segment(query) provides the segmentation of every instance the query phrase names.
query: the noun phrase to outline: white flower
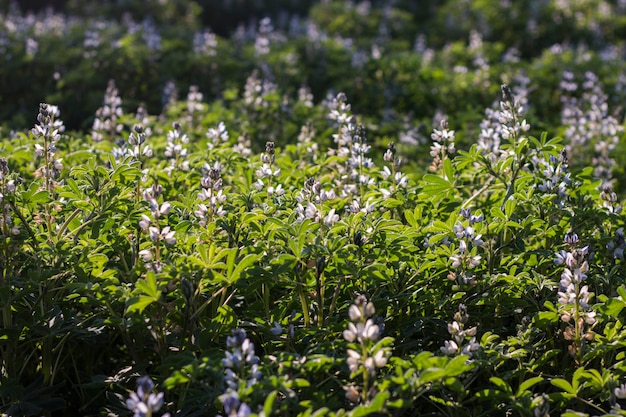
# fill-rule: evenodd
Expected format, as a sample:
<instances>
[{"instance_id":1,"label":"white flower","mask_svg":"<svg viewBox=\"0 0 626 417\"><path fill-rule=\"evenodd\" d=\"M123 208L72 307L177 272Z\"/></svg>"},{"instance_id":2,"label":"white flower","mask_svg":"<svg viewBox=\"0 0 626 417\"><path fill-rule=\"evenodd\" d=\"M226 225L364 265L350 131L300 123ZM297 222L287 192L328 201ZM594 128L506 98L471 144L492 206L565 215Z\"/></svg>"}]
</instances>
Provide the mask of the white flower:
<instances>
[{"instance_id":1,"label":"white flower","mask_svg":"<svg viewBox=\"0 0 626 417\"><path fill-rule=\"evenodd\" d=\"M614 392L615 396L619 399L626 399L626 384L623 384L619 387L615 388Z\"/></svg>"},{"instance_id":2,"label":"white flower","mask_svg":"<svg viewBox=\"0 0 626 417\"><path fill-rule=\"evenodd\" d=\"M147 231L151 223L151 219L147 216L144 214L141 215L142 219L142 220L139 221L139 225L140 227L143 231Z\"/></svg>"},{"instance_id":3,"label":"white flower","mask_svg":"<svg viewBox=\"0 0 626 417\"><path fill-rule=\"evenodd\" d=\"M152 260L153 256L152 251L149 249L145 249L143 250L142 250L138 253L144 262L149 262Z\"/></svg>"},{"instance_id":4,"label":"white flower","mask_svg":"<svg viewBox=\"0 0 626 417\"><path fill-rule=\"evenodd\" d=\"M374 362L374 364L377 368L381 368L385 366L387 362L387 358L383 349L379 349L372 358Z\"/></svg>"},{"instance_id":5,"label":"white flower","mask_svg":"<svg viewBox=\"0 0 626 417\"><path fill-rule=\"evenodd\" d=\"M270 195L282 196L283 195L285 191L282 187L282 184L279 184L276 188L272 186L268 187L267 193Z\"/></svg>"},{"instance_id":6,"label":"white flower","mask_svg":"<svg viewBox=\"0 0 626 417\"><path fill-rule=\"evenodd\" d=\"M363 316L362 310L355 304L352 304L349 309L349 315L350 319L354 322L360 321Z\"/></svg>"},{"instance_id":7,"label":"white flower","mask_svg":"<svg viewBox=\"0 0 626 417\"><path fill-rule=\"evenodd\" d=\"M347 362L351 373L355 373L358 371L360 362L361 356L358 352L352 349L348 349L347 351L348 357Z\"/></svg>"},{"instance_id":8,"label":"white flower","mask_svg":"<svg viewBox=\"0 0 626 417\"><path fill-rule=\"evenodd\" d=\"M335 209L331 209L324 219L324 223L328 226L331 226L339 220L339 215L335 213Z\"/></svg>"},{"instance_id":9,"label":"white flower","mask_svg":"<svg viewBox=\"0 0 626 417\"><path fill-rule=\"evenodd\" d=\"M444 346L440 347L440 349L444 354L449 355L453 355L457 353L459 349L457 343L451 340L449 340L444 342Z\"/></svg>"}]
</instances>

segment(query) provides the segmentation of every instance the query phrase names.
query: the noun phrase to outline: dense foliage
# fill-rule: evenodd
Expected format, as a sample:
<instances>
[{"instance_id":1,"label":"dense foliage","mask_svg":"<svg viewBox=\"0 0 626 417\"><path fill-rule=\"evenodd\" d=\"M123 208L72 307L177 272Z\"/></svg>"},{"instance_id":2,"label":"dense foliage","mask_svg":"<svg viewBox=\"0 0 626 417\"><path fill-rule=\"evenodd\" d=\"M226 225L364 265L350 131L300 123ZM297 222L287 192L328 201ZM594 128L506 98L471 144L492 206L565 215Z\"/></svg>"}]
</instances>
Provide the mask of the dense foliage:
<instances>
[{"instance_id":1,"label":"dense foliage","mask_svg":"<svg viewBox=\"0 0 626 417\"><path fill-rule=\"evenodd\" d=\"M255 21L222 37L202 27L204 2L145 2L144 20L138 6L142 2L66 2L64 13L24 14L13 6L0 15L0 413L10 416L626 416L626 284L623 200L623 1L315 2L309 10L270 2L267 13L279 21L279 5L300 14L274 26L274 19ZM210 2L219 10L234 6L232 1Z\"/></svg>"}]
</instances>

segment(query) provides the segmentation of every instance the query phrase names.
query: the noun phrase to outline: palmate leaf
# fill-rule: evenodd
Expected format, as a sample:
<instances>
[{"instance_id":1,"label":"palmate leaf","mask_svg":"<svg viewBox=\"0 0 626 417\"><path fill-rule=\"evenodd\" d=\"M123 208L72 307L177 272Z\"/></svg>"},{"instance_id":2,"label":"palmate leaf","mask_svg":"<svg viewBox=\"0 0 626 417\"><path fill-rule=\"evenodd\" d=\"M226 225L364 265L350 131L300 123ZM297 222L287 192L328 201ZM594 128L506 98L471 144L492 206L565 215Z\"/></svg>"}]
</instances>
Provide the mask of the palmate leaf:
<instances>
[{"instance_id":1,"label":"palmate leaf","mask_svg":"<svg viewBox=\"0 0 626 417\"><path fill-rule=\"evenodd\" d=\"M158 302L161 294L158 285L156 275L154 272L148 272L145 278L138 279L135 285L134 295L126 301L126 310L128 313L132 313L136 312L141 314L149 305L155 302Z\"/></svg>"},{"instance_id":2,"label":"palmate leaf","mask_svg":"<svg viewBox=\"0 0 626 417\"><path fill-rule=\"evenodd\" d=\"M141 314L149 305L156 301L154 298L147 296L136 296L128 299L126 303L126 309L128 313L137 313Z\"/></svg>"},{"instance_id":3,"label":"palmate leaf","mask_svg":"<svg viewBox=\"0 0 626 417\"><path fill-rule=\"evenodd\" d=\"M420 194L420 197L437 200L438 201L442 199L450 192L454 189L454 184L450 180L437 175L431 174L426 174L422 179L424 185Z\"/></svg>"}]
</instances>

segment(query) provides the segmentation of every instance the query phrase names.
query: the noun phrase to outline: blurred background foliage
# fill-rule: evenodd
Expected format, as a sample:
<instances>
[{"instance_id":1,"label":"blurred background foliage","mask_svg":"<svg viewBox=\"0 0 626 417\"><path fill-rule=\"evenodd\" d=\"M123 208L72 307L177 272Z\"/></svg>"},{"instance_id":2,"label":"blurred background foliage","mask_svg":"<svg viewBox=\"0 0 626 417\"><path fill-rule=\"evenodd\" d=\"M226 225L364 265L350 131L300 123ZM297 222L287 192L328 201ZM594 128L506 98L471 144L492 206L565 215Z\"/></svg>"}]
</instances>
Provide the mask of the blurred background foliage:
<instances>
[{"instance_id":1,"label":"blurred background foliage","mask_svg":"<svg viewBox=\"0 0 626 417\"><path fill-rule=\"evenodd\" d=\"M64 122L70 130L89 130L109 80L114 79L128 112L141 105L151 114L160 114L164 106L166 86L175 85L178 99L184 100L189 87L196 84L206 101L222 100L225 92L241 98L246 79L255 70L278 86L282 93L295 95L300 86L310 87L315 103L324 100L330 92L345 91L356 113L383 122L382 129L393 135L406 120L422 131L432 128L433 117L438 114L456 114L455 126L462 141L474 134L487 106L491 106L503 82L514 84L517 76L528 76L530 114L541 114L541 128L555 130L560 124L560 84L564 70L581 75L592 70L602 82L613 114L622 119L626 6L623 1L558 0L486 1L398 0L394 1L232 0L126 0L90 2L74 0L43 2L23 0L0 5L0 123L15 130L30 126L39 102L53 103L62 109ZM202 33L216 34L213 52L202 54L194 44ZM271 48L261 55L254 46L260 36L268 37ZM269 29L261 27L264 18L271 19Z\"/></svg>"}]
</instances>

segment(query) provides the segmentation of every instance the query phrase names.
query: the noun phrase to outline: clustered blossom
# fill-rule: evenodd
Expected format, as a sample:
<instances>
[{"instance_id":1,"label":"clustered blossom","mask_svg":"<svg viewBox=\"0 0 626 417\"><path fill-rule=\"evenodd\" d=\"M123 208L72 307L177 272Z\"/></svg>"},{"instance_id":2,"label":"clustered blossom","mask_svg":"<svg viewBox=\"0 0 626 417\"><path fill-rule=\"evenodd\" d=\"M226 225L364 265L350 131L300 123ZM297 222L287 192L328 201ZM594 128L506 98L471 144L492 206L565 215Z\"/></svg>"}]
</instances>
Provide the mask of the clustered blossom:
<instances>
[{"instance_id":1,"label":"clustered blossom","mask_svg":"<svg viewBox=\"0 0 626 417\"><path fill-rule=\"evenodd\" d=\"M195 126L196 119L196 115L200 114L205 110L205 106L203 102L203 94L199 90L198 85L191 85L188 92L187 97L187 121L189 126Z\"/></svg>"},{"instance_id":2,"label":"clustered blossom","mask_svg":"<svg viewBox=\"0 0 626 417\"><path fill-rule=\"evenodd\" d=\"M62 159L54 157L57 151L56 144L61 137L60 133L64 131L65 128L62 121L58 119L60 112L57 106L41 103L39 107L39 112L37 116L37 123L32 130L32 133L35 138L39 138L44 142L35 144L34 158L43 158L43 164L37 171L35 175L44 179L44 189L49 192L53 191L57 185L57 181L60 176L60 172L63 168Z\"/></svg>"},{"instance_id":3,"label":"clustered blossom","mask_svg":"<svg viewBox=\"0 0 626 417\"><path fill-rule=\"evenodd\" d=\"M137 124L133 127L133 131L129 135L126 141L120 139L116 141L117 147L112 149L112 154L117 161L121 160L127 157L132 157L134 160L142 162L146 158L150 158L153 154L152 149L146 145L147 136L147 132L141 124Z\"/></svg>"},{"instance_id":4,"label":"clustered blossom","mask_svg":"<svg viewBox=\"0 0 626 417\"><path fill-rule=\"evenodd\" d=\"M618 259L622 261L624 260L624 252L626 248L626 241L625 236L624 229L625 228L621 227L616 230L614 240L611 240L606 246L607 250L611 252L614 259Z\"/></svg>"},{"instance_id":5,"label":"clustered blossom","mask_svg":"<svg viewBox=\"0 0 626 417\"><path fill-rule=\"evenodd\" d=\"M115 84L115 81L111 79L108 83L105 93L103 106L97 109L92 127L92 139L97 142L103 140L114 141L120 134L123 129L123 125L117 122L123 113L122 108L122 102Z\"/></svg>"},{"instance_id":6,"label":"clustered blossom","mask_svg":"<svg viewBox=\"0 0 626 417\"><path fill-rule=\"evenodd\" d=\"M375 346L378 338L384 327L382 324L378 324L372 317L375 312L375 307L365 296L359 295L350 307L348 312L350 320L347 329L343 331L343 338L349 342L351 347L347 351L347 364L353 377L361 373L363 374L363 385L359 387L352 385L345 386L346 398L353 403L366 401L375 394L375 387L369 382L375 377L377 369L384 367L387 363L387 351L383 348Z\"/></svg>"},{"instance_id":7,"label":"clustered blossom","mask_svg":"<svg viewBox=\"0 0 626 417\"><path fill-rule=\"evenodd\" d=\"M522 104L517 99L508 85L505 84L501 86L503 100L500 103L499 121L502 127L502 138L508 140L514 145L523 132L527 132L530 128L530 126L523 117L525 110Z\"/></svg>"},{"instance_id":8,"label":"clustered blossom","mask_svg":"<svg viewBox=\"0 0 626 417\"><path fill-rule=\"evenodd\" d=\"M338 174L337 183L337 189L340 189L340 197L347 197L356 196L355 204L361 205L360 199L363 195L363 187L373 184L374 180L367 171L374 167L372 159L366 156L372 148L367 143L367 139L365 129L350 112L350 106L346 101L345 93L339 93L328 105L330 110L329 118L338 124L337 133L333 134L334 141L337 145L337 150L329 149L329 154L347 158L344 165L340 164L335 165Z\"/></svg>"},{"instance_id":9,"label":"clustered blossom","mask_svg":"<svg viewBox=\"0 0 626 417\"><path fill-rule=\"evenodd\" d=\"M329 119L335 121L339 127L346 125L349 120L352 116L351 111L351 105L347 102L347 98L344 92L339 92L337 96L330 101L327 105L330 111L329 115ZM334 136L336 144L340 138Z\"/></svg>"},{"instance_id":10,"label":"clustered blossom","mask_svg":"<svg viewBox=\"0 0 626 417\"><path fill-rule=\"evenodd\" d=\"M215 216L222 217L227 213L222 206L226 200L226 196L222 191L223 183L221 173L223 166L217 162L212 165L205 165L205 174L201 180L201 190L197 197L202 203L198 205L198 209L194 213L199 220L199 224L203 227L212 222Z\"/></svg>"},{"instance_id":11,"label":"clustered blossom","mask_svg":"<svg viewBox=\"0 0 626 417\"><path fill-rule=\"evenodd\" d=\"M373 168L374 166L372 159L366 156L371 149L371 146L367 144L367 139L365 129L360 123L353 131L350 149L350 155L347 162L350 170L349 179L353 181L360 187L364 185L368 185L373 184L374 180L363 170L366 169Z\"/></svg>"},{"instance_id":12,"label":"clustered blossom","mask_svg":"<svg viewBox=\"0 0 626 417\"><path fill-rule=\"evenodd\" d=\"M455 271L451 271L448 275L448 279L452 281L456 280L460 284L468 284L475 285L477 281L475 275L471 270L480 265L481 256L476 254L477 248L483 245L482 235L476 233L474 225L483 221L483 215L473 215L470 209L463 208L461 212L462 221L457 221L454 227L455 236L459 239L458 246L458 252L450 257L450 262Z\"/></svg>"},{"instance_id":13,"label":"clustered blossom","mask_svg":"<svg viewBox=\"0 0 626 417\"><path fill-rule=\"evenodd\" d=\"M279 176L281 172L280 168L274 168L275 158L275 146L273 141L266 142L265 152L261 154L261 162L262 164L256 171L257 180L255 184L256 189L261 191L266 185L262 180L267 179L267 191L269 195L282 195L284 191L281 184L275 187L271 185L271 178Z\"/></svg>"},{"instance_id":14,"label":"clustered blossom","mask_svg":"<svg viewBox=\"0 0 626 417\"><path fill-rule=\"evenodd\" d=\"M220 397L225 413L225 417L246 417L250 415L251 411L248 405L240 399L240 390L251 387L259 381L262 375L259 369L259 358L255 354L254 345L247 337L245 330L241 329L234 329L231 335L227 337L226 344L228 349L225 353L225 358L221 360L224 367L224 381L226 385L226 392Z\"/></svg>"},{"instance_id":15,"label":"clustered blossom","mask_svg":"<svg viewBox=\"0 0 626 417\"><path fill-rule=\"evenodd\" d=\"M212 149L220 143L223 142L227 142L229 139L229 134L224 123L220 122L217 127L212 127L207 130L206 136L210 141L207 148Z\"/></svg>"},{"instance_id":16,"label":"clustered blossom","mask_svg":"<svg viewBox=\"0 0 626 417\"><path fill-rule=\"evenodd\" d=\"M240 383L244 383L245 387L250 387L258 382L262 375L258 367L259 359L255 354L254 345L247 336L245 330L241 329L234 329L231 335L227 337L226 344L228 349L225 353L225 357L222 361L222 364L225 368L225 382L229 390L237 391Z\"/></svg>"},{"instance_id":17,"label":"clustered blossom","mask_svg":"<svg viewBox=\"0 0 626 417\"><path fill-rule=\"evenodd\" d=\"M148 202L150 209L150 215L142 214L139 224L140 229L148 235L152 243L151 247L144 249L139 252L139 256L144 260L146 267L150 270L157 272L161 272L163 267L160 251L161 247L161 242L170 246L176 243L175 233L169 226L161 227L159 220L163 217L169 214L172 205L168 202L158 203L157 199L162 195L163 191L162 186L156 184L142 192L144 199Z\"/></svg>"},{"instance_id":18,"label":"clustered blossom","mask_svg":"<svg viewBox=\"0 0 626 417\"><path fill-rule=\"evenodd\" d=\"M257 70L254 70L251 75L247 79L244 88L243 96L245 104L253 110L260 110L270 106L270 102L266 98L267 95L277 91L277 85L273 83L269 80L260 78Z\"/></svg>"},{"instance_id":19,"label":"clustered blossom","mask_svg":"<svg viewBox=\"0 0 626 417\"><path fill-rule=\"evenodd\" d=\"M473 353L478 350L480 346L476 341L476 327L466 328L465 327L469 319L466 306L463 304L459 304L459 310L455 313L453 322L448 324L448 331L452 339L444 341L444 345L440 349L444 354L452 356L454 355L461 354L472 357Z\"/></svg>"},{"instance_id":20,"label":"clustered blossom","mask_svg":"<svg viewBox=\"0 0 626 417\"><path fill-rule=\"evenodd\" d=\"M484 155L493 163L505 159L513 150L507 151L501 149L502 142L507 140L510 136L510 128L506 127L513 115L518 120L522 120L528 103L527 97L528 93L527 87L530 82L530 78L523 76L518 76L515 80L517 85L511 88L507 86L508 90L507 96L509 100L513 99L513 105L495 101L493 106L485 110L485 119L482 120L480 126L481 131L478 138L477 145ZM531 127L524 122L518 128L522 131L526 131ZM512 109L517 113L511 113L510 109ZM506 112L502 108L506 107Z\"/></svg>"},{"instance_id":21,"label":"clustered blossom","mask_svg":"<svg viewBox=\"0 0 626 417\"><path fill-rule=\"evenodd\" d=\"M315 159L319 149L318 143L314 141L315 136L316 132L311 123L308 123L302 126L299 134L297 140L298 147L304 149L306 155L311 157Z\"/></svg>"},{"instance_id":22,"label":"clustered blossom","mask_svg":"<svg viewBox=\"0 0 626 417\"><path fill-rule=\"evenodd\" d=\"M153 391L155 386L154 383L149 376L141 376L137 381L138 386L136 392L131 392L128 399L126 401L126 407L133 412L133 417L153 417L155 412L160 410L164 402L164 392L154 393ZM162 417L169 417L169 413L167 413L162 415Z\"/></svg>"},{"instance_id":23,"label":"clustered blossom","mask_svg":"<svg viewBox=\"0 0 626 417\"><path fill-rule=\"evenodd\" d=\"M4 239L11 235L17 235L20 233L20 229L13 224L13 219L11 213L11 206L7 202L7 198L14 193L16 188L15 181L9 178L10 171L7 160L3 158L0 158L0 236Z\"/></svg>"},{"instance_id":24,"label":"clustered blossom","mask_svg":"<svg viewBox=\"0 0 626 417\"><path fill-rule=\"evenodd\" d=\"M187 149L183 146L189 143L189 139L185 133L184 134L180 122L174 122L172 126L172 130L168 131L167 136L167 145L164 153L167 158L169 163L165 170L169 176L175 170L189 171L190 168L188 158L187 160L188 153Z\"/></svg>"},{"instance_id":25,"label":"clustered blossom","mask_svg":"<svg viewBox=\"0 0 626 417\"><path fill-rule=\"evenodd\" d=\"M250 408L246 403L241 401L237 392L230 391L220 396L221 401L224 409L224 417L248 417L252 412ZM222 417L222 415L218 415L217 417Z\"/></svg>"},{"instance_id":26,"label":"clustered blossom","mask_svg":"<svg viewBox=\"0 0 626 417\"><path fill-rule=\"evenodd\" d=\"M443 119L440 123L440 129L434 129L431 137L433 142L430 148L430 155L434 158L429 168L430 171L439 171L443 169L443 161L449 157L449 155L455 153L455 131L449 129L447 120Z\"/></svg>"},{"instance_id":27,"label":"clustered blossom","mask_svg":"<svg viewBox=\"0 0 626 417\"><path fill-rule=\"evenodd\" d=\"M264 17L259 23L259 29L255 38L255 57L261 57L266 55L270 53L271 40L271 36L274 30L270 17Z\"/></svg>"},{"instance_id":28,"label":"clustered blossom","mask_svg":"<svg viewBox=\"0 0 626 417\"><path fill-rule=\"evenodd\" d=\"M312 108L314 106L314 102L313 101L314 97L309 86L301 86L298 90L298 102L306 107Z\"/></svg>"},{"instance_id":29,"label":"clustered blossom","mask_svg":"<svg viewBox=\"0 0 626 417\"><path fill-rule=\"evenodd\" d=\"M542 160L538 163L544 166L542 183L537 186L537 188L540 192L554 195L553 201L557 207L562 208L564 207L567 194L567 189L571 184L572 180L568 171L568 160L567 151L563 149L558 158L552 155L551 154L548 161Z\"/></svg>"},{"instance_id":30,"label":"clustered blossom","mask_svg":"<svg viewBox=\"0 0 626 417\"><path fill-rule=\"evenodd\" d=\"M591 154L594 168L594 176L602 180L604 184L613 180L612 171L616 163L611 155L619 142L624 129L615 117L609 114L608 98L596 74L589 71L585 73L581 88L582 94L578 97L574 96L579 87L574 78L573 72L565 71L560 85L563 92L561 99L563 104L561 117L562 123L566 128L564 136L570 140L566 147L570 155L581 159Z\"/></svg>"},{"instance_id":31,"label":"clustered blossom","mask_svg":"<svg viewBox=\"0 0 626 417\"><path fill-rule=\"evenodd\" d=\"M602 201L602 207L606 209L609 213L620 214L623 208L621 204L619 203L617 194L613 190L611 183L605 182L600 188L601 190L600 197Z\"/></svg>"},{"instance_id":32,"label":"clustered blossom","mask_svg":"<svg viewBox=\"0 0 626 417\"><path fill-rule=\"evenodd\" d=\"M389 188L379 188L385 199L390 197L400 188L406 188L408 184L408 177L397 170L402 162L400 157L396 155L395 142L390 142L386 151L383 157L384 161L389 163L389 166L386 164L381 172L383 179L392 181L392 183Z\"/></svg>"},{"instance_id":33,"label":"clustered blossom","mask_svg":"<svg viewBox=\"0 0 626 417\"><path fill-rule=\"evenodd\" d=\"M252 155L251 141L247 134L244 133L237 138L237 142L233 145L232 150L237 153L246 158Z\"/></svg>"},{"instance_id":34,"label":"clustered blossom","mask_svg":"<svg viewBox=\"0 0 626 417\"><path fill-rule=\"evenodd\" d=\"M215 56L217 53L217 46L218 44L217 37L214 33L209 30L205 30L194 34L193 45L194 54L198 55Z\"/></svg>"},{"instance_id":35,"label":"clustered blossom","mask_svg":"<svg viewBox=\"0 0 626 417\"><path fill-rule=\"evenodd\" d=\"M566 234L564 240L569 250L561 250L556 253L555 265L565 265L559 285L558 300L562 321L568 324L564 333L565 340L574 342L569 347L569 351L572 356L579 356L586 341L593 340L593 332L586 331L586 327L594 324L596 315L589 304L593 294L589 292L589 286L583 284L586 279L589 265L586 259L589 252L589 246L578 248L579 240L577 234Z\"/></svg>"},{"instance_id":36,"label":"clustered blossom","mask_svg":"<svg viewBox=\"0 0 626 417\"><path fill-rule=\"evenodd\" d=\"M299 220L310 219L317 222L322 220L327 226L331 226L340 219L333 208L324 216L322 212L322 203L337 198L333 189L327 191L322 189L322 184L312 177L305 181L304 187L296 198L298 204L296 208L296 212Z\"/></svg>"}]
</instances>

